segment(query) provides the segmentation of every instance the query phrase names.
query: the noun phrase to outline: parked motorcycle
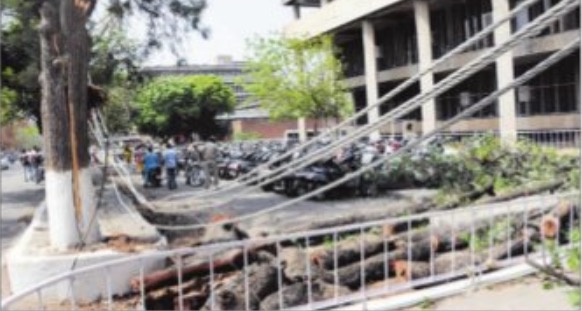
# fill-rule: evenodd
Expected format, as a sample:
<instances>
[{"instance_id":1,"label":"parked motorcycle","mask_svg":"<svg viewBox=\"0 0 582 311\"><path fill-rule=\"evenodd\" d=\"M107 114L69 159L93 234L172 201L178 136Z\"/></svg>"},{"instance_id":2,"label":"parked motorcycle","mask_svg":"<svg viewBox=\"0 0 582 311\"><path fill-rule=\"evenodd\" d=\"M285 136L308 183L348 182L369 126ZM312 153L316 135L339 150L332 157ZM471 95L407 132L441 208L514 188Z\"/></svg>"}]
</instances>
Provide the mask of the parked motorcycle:
<instances>
[{"instance_id":1,"label":"parked motorcycle","mask_svg":"<svg viewBox=\"0 0 582 311\"><path fill-rule=\"evenodd\" d=\"M146 180L144 186L145 187L154 187L156 188L161 187L162 181L162 171L161 167L156 167L158 168L147 170L146 175Z\"/></svg>"},{"instance_id":2,"label":"parked motorcycle","mask_svg":"<svg viewBox=\"0 0 582 311\"><path fill-rule=\"evenodd\" d=\"M194 187L198 187L203 186L206 182L207 177L205 172L200 162L188 159L185 164L185 170L186 184Z\"/></svg>"}]
</instances>

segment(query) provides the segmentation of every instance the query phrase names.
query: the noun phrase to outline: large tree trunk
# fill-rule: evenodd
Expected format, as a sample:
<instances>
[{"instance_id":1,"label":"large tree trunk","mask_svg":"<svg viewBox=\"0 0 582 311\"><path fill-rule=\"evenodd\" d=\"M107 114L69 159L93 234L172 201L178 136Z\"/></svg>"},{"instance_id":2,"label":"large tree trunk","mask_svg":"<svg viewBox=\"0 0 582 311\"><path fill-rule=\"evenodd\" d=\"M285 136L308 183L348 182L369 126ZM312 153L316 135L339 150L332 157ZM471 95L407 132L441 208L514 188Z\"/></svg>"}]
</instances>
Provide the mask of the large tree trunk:
<instances>
[{"instance_id":1,"label":"large tree trunk","mask_svg":"<svg viewBox=\"0 0 582 311\"><path fill-rule=\"evenodd\" d=\"M94 192L91 178L87 119L88 121L87 90L88 63L89 57L89 37L86 27L86 22L94 4L92 0L62 0L60 8L61 12L61 27L65 40L68 80L67 87L68 101L72 158L73 196L75 207L75 215L86 244L98 240L98 233L96 227L96 221L91 222L95 212Z\"/></svg>"},{"instance_id":2,"label":"large tree trunk","mask_svg":"<svg viewBox=\"0 0 582 311\"><path fill-rule=\"evenodd\" d=\"M40 81L42 89L41 99L46 177L46 201L49 217L50 237L52 245L60 249L64 249L79 245L82 241L91 242L97 239L96 226L89 228L89 220L93 214L93 192L89 167L87 124L87 88L88 38L85 26L86 16L92 7L93 2L66 0L45 0L41 8L40 40L41 44L41 68Z\"/></svg>"},{"instance_id":3,"label":"large tree trunk","mask_svg":"<svg viewBox=\"0 0 582 311\"><path fill-rule=\"evenodd\" d=\"M44 150L46 173L46 201L49 218L50 236L52 245L61 249L76 245L80 240L74 213L73 197L71 181L71 146L69 136L69 123L65 91L66 79L65 65L62 56L64 48L59 20L59 1L53 0L48 0L43 3L41 10L40 40L41 46L41 67L40 80L42 91L41 101L43 130Z\"/></svg>"}]
</instances>

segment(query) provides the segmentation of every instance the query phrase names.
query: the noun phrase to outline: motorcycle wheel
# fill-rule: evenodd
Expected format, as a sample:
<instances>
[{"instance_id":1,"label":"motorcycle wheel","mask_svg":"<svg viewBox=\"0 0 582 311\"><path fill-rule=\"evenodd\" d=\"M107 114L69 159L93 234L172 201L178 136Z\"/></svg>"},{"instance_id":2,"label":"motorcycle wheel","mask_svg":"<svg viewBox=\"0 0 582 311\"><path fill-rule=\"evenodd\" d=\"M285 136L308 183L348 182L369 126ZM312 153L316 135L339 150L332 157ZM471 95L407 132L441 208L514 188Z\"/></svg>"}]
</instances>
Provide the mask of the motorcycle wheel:
<instances>
[{"instance_id":1,"label":"motorcycle wheel","mask_svg":"<svg viewBox=\"0 0 582 311\"><path fill-rule=\"evenodd\" d=\"M190 186L195 187L199 187L205 184L206 178L204 171L198 168L193 168L190 173Z\"/></svg>"},{"instance_id":2,"label":"motorcycle wheel","mask_svg":"<svg viewBox=\"0 0 582 311\"><path fill-rule=\"evenodd\" d=\"M284 192L287 197L296 197L297 195L297 181L286 181L284 184Z\"/></svg>"}]
</instances>

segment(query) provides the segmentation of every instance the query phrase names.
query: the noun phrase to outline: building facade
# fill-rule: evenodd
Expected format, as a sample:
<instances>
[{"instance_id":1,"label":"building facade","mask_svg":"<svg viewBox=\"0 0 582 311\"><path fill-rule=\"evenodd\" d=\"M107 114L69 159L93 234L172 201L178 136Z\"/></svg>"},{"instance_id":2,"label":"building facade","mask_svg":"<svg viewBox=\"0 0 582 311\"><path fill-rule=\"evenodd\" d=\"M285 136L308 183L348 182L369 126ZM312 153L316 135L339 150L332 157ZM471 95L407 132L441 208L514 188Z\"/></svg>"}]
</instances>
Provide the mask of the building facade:
<instances>
[{"instance_id":1,"label":"building facade","mask_svg":"<svg viewBox=\"0 0 582 311\"><path fill-rule=\"evenodd\" d=\"M204 64L177 66L155 66L145 67L140 71L145 75L149 77L153 77L175 75L214 75L220 77L226 85L232 89L236 97L237 102L237 106L245 101L248 95L241 86L235 83L235 79L243 74L244 62L238 61L233 61L231 57L227 56L218 56L216 60L215 64Z\"/></svg>"},{"instance_id":2,"label":"building facade","mask_svg":"<svg viewBox=\"0 0 582 311\"><path fill-rule=\"evenodd\" d=\"M297 19L285 27L285 35L311 37L326 33L334 36L343 61L347 85L352 93L356 111L376 102L380 97L420 71L431 66L433 62L495 21L506 15L523 0L283 0L284 4L294 8ZM503 95L493 104L449 127L450 132L494 131L509 139L515 139L520 132L563 130L580 131L580 53L579 49L574 53L520 87ZM412 124L416 132L428 132L512 80L534 66L546 57L580 36L580 8L566 15L536 36L519 43L518 47L503 55L484 69L396 122L380 130L380 134L402 133L404 125ZM422 92L426 91L453 72L496 45L506 40L515 32L560 1L558 0L539 0L533 5L517 14L511 21L500 26L490 35L444 63L392 99L359 120L359 125L373 120ZM320 7L306 16L301 16L302 7Z\"/></svg>"}]
</instances>

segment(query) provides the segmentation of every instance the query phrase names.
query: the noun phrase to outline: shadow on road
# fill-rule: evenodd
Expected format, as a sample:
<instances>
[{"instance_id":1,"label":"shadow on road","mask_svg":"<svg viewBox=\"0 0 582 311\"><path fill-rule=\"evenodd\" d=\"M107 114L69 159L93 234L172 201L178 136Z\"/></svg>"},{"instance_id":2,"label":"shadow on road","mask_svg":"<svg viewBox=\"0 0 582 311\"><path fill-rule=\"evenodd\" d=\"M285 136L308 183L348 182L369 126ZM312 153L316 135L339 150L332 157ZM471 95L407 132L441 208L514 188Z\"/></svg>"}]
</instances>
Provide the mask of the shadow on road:
<instances>
[{"instance_id":1,"label":"shadow on road","mask_svg":"<svg viewBox=\"0 0 582 311\"><path fill-rule=\"evenodd\" d=\"M23 202L38 201L42 200L44 193L44 188L40 184L38 189L29 189L17 190L9 192L3 192L1 201L3 205L8 204L12 204L10 205L21 203ZM25 208L29 206L24 205Z\"/></svg>"}]
</instances>

